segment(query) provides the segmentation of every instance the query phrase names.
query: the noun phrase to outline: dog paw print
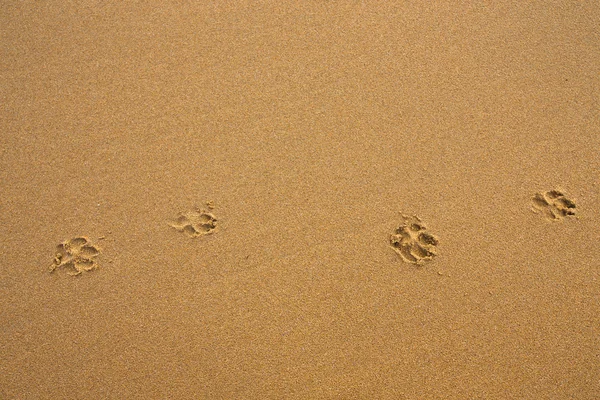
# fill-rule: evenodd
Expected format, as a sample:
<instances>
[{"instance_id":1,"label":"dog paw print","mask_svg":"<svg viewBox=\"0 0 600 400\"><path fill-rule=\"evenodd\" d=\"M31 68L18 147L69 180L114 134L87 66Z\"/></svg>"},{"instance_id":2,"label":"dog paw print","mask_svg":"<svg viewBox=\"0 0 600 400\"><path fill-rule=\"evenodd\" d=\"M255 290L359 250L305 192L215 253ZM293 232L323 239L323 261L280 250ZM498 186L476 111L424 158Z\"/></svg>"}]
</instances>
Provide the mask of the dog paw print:
<instances>
[{"instance_id":1,"label":"dog paw print","mask_svg":"<svg viewBox=\"0 0 600 400\"><path fill-rule=\"evenodd\" d=\"M70 270L69 275L76 276L88 271L98 268L95 259L100 253L99 249L90 242L88 238L82 237L77 237L63 242L58 245L52 266L50 268L50 272L54 272L57 268L64 268Z\"/></svg>"},{"instance_id":2,"label":"dog paw print","mask_svg":"<svg viewBox=\"0 0 600 400\"><path fill-rule=\"evenodd\" d=\"M418 216L409 217L403 216L404 222L390 235L390 243L392 247L401 257L406 262L416 264L421 264L432 259L436 256L437 252L438 239L433 235L428 232L426 227Z\"/></svg>"},{"instance_id":3,"label":"dog paw print","mask_svg":"<svg viewBox=\"0 0 600 400\"><path fill-rule=\"evenodd\" d=\"M575 215L576 204L571 200L566 197L564 193L558 190L553 190L542 193L536 193L532 200L532 211L545 215L548 220L560 220L571 215Z\"/></svg>"},{"instance_id":4,"label":"dog paw print","mask_svg":"<svg viewBox=\"0 0 600 400\"><path fill-rule=\"evenodd\" d=\"M178 231L184 233L190 237L197 237L213 233L215 231L217 224L217 220L211 212L197 209L184 213L180 213L178 217L173 221L168 224Z\"/></svg>"}]
</instances>

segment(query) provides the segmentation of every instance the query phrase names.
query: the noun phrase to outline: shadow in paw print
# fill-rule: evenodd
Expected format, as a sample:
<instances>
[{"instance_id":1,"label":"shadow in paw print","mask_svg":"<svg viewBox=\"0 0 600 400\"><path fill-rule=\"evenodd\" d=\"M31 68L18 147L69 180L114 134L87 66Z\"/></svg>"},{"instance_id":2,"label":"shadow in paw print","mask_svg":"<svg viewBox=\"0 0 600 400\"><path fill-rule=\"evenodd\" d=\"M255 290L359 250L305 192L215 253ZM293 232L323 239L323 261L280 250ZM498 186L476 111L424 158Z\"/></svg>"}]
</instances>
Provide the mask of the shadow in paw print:
<instances>
[{"instance_id":1,"label":"shadow in paw print","mask_svg":"<svg viewBox=\"0 0 600 400\"><path fill-rule=\"evenodd\" d=\"M571 215L575 215L576 205L573 201L565 197L565 194L558 190L552 190L542 193L536 193L532 200L532 209L534 212L543 214L548 220L560 220Z\"/></svg>"},{"instance_id":2,"label":"shadow in paw print","mask_svg":"<svg viewBox=\"0 0 600 400\"><path fill-rule=\"evenodd\" d=\"M436 256L437 252L438 239L433 235L428 232L426 227L418 216L409 217L403 216L404 222L390 235L390 243L392 247L401 257L406 262L416 264L421 264L432 259Z\"/></svg>"},{"instance_id":3,"label":"shadow in paw print","mask_svg":"<svg viewBox=\"0 0 600 400\"><path fill-rule=\"evenodd\" d=\"M213 233L215 231L217 224L216 225L217 220L212 213L202 210L193 210L185 213L181 213L175 220L169 223L169 225L178 231L184 233L190 237L196 237Z\"/></svg>"},{"instance_id":4,"label":"shadow in paw print","mask_svg":"<svg viewBox=\"0 0 600 400\"><path fill-rule=\"evenodd\" d=\"M73 276L77 276L84 272L91 271L98 267L95 259L100 253L99 249L90 243L89 239L84 237L77 237L63 242L57 246L57 248L53 264L50 268L50 272L52 272L59 268L65 268L72 271L67 273Z\"/></svg>"}]
</instances>

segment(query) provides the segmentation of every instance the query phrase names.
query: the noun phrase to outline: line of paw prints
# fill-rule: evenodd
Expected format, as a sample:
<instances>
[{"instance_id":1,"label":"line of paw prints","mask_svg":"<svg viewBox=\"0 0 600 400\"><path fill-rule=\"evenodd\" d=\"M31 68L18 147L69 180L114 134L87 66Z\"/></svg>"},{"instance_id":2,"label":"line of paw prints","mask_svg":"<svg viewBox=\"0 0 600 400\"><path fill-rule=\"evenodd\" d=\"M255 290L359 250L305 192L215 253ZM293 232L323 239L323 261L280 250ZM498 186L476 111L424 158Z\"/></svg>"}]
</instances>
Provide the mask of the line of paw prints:
<instances>
[{"instance_id":1,"label":"line of paw prints","mask_svg":"<svg viewBox=\"0 0 600 400\"><path fill-rule=\"evenodd\" d=\"M178 231L184 233L190 237L197 237L213 233L217 226L217 220L213 214L204 210L197 209L184 213L180 213L178 217L173 221L168 224Z\"/></svg>"},{"instance_id":2,"label":"line of paw prints","mask_svg":"<svg viewBox=\"0 0 600 400\"><path fill-rule=\"evenodd\" d=\"M50 267L50 273L60 268L70 270L69 275L76 276L86 272L92 271L98 267L95 259L100 253L99 248L94 245L85 237L78 237L64 241L57 246L56 252L53 263Z\"/></svg>"},{"instance_id":3,"label":"line of paw prints","mask_svg":"<svg viewBox=\"0 0 600 400\"><path fill-rule=\"evenodd\" d=\"M564 193L558 190L552 190L542 193L536 193L532 200L532 211L545 215L548 220L560 220L568 216L576 215L576 204L571 200L566 197Z\"/></svg>"},{"instance_id":4,"label":"line of paw prints","mask_svg":"<svg viewBox=\"0 0 600 400\"><path fill-rule=\"evenodd\" d=\"M389 239L391 247L399 254L403 261L414 264L422 264L433 259L437 254L437 247L440 241L433 234L429 233L425 225L418 216L408 217L403 215L403 221L399 227L394 230ZM77 237L58 244L53 263L50 268L50 273L60 268L70 270L69 275L77 276L98 268L96 258L100 253L99 248L91 243L87 237ZM536 193L532 199L532 210L544 215L551 220L559 220L569 216L575 215L576 206L574 202L566 197L564 193L558 190L552 190L541 193ZM193 238L213 233L217 227L217 220L211 212L197 208L179 215L175 220L169 223L171 227ZM215 208L211 201L207 203L209 209Z\"/></svg>"},{"instance_id":5,"label":"line of paw prints","mask_svg":"<svg viewBox=\"0 0 600 400\"><path fill-rule=\"evenodd\" d=\"M390 235L390 244L394 250L398 253L405 262L416 264L421 264L434 258L437 254L437 247L439 243L438 239L432 234L428 232L426 227L418 216L411 217L403 216L403 223Z\"/></svg>"}]
</instances>

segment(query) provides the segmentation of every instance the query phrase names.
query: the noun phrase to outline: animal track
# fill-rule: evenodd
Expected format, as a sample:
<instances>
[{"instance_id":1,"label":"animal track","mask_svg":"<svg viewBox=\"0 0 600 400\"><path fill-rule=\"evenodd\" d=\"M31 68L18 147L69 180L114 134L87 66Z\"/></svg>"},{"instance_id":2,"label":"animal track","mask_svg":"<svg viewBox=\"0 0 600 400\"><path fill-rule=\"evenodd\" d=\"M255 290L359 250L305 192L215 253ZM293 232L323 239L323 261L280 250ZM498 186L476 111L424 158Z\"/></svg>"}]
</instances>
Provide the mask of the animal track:
<instances>
[{"instance_id":1,"label":"animal track","mask_svg":"<svg viewBox=\"0 0 600 400\"><path fill-rule=\"evenodd\" d=\"M50 273L61 267L70 269L75 272L68 272L69 275L76 276L85 271L90 271L98 267L95 259L100 253L99 249L90 243L89 239L84 237L77 237L63 242L57 246L57 249L52 266L50 268Z\"/></svg>"},{"instance_id":2,"label":"animal track","mask_svg":"<svg viewBox=\"0 0 600 400\"><path fill-rule=\"evenodd\" d=\"M169 225L178 231L186 234L191 237L196 237L213 233L216 228L216 224L217 220L212 213L204 210L197 209L184 213L180 213L176 220L169 223Z\"/></svg>"},{"instance_id":3,"label":"animal track","mask_svg":"<svg viewBox=\"0 0 600 400\"><path fill-rule=\"evenodd\" d=\"M575 215L576 204L572 201L565 197L564 193L558 190L552 190L544 193L536 193L532 200L532 210L537 213L541 213L551 220L560 220L569 215Z\"/></svg>"},{"instance_id":4,"label":"animal track","mask_svg":"<svg viewBox=\"0 0 600 400\"><path fill-rule=\"evenodd\" d=\"M421 264L432 259L437 255L437 246L439 242L435 236L427 232L427 229L418 216L411 217L403 216L404 222L390 235L390 243L392 247L402 258L406 262L417 264Z\"/></svg>"}]
</instances>

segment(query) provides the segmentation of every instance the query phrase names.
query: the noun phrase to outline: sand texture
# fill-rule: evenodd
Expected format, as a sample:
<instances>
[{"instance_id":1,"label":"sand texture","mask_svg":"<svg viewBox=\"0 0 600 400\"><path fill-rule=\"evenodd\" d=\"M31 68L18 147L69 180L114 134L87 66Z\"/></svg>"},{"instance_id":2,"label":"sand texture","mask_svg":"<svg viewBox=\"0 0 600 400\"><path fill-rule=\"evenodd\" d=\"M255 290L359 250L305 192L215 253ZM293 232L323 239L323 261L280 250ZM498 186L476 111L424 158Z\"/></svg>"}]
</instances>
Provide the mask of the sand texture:
<instances>
[{"instance_id":1,"label":"sand texture","mask_svg":"<svg viewBox=\"0 0 600 400\"><path fill-rule=\"evenodd\" d=\"M0 12L0 399L600 399L600 3L596 1L496 1L492 2L402 1L32 1L3 2Z\"/></svg>"}]
</instances>

